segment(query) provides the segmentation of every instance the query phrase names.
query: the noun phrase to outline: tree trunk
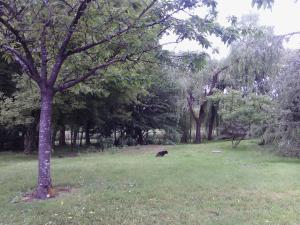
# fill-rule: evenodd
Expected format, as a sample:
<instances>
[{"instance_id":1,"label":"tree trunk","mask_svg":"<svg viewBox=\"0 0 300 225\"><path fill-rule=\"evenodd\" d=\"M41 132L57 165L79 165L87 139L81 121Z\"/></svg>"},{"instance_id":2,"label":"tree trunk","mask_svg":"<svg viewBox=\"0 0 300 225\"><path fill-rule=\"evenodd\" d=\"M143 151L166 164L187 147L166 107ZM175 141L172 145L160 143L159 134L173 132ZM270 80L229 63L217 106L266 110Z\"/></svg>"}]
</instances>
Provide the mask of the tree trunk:
<instances>
[{"instance_id":1,"label":"tree trunk","mask_svg":"<svg viewBox=\"0 0 300 225\"><path fill-rule=\"evenodd\" d=\"M80 140L79 145L81 148L82 144L83 136L84 132L83 128L82 127L80 134Z\"/></svg>"},{"instance_id":2,"label":"tree trunk","mask_svg":"<svg viewBox=\"0 0 300 225\"><path fill-rule=\"evenodd\" d=\"M36 128L36 124L30 124L27 128L26 132L24 136L24 152L25 154L29 154L34 150L36 143Z\"/></svg>"},{"instance_id":3,"label":"tree trunk","mask_svg":"<svg viewBox=\"0 0 300 225\"><path fill-rule=\"evenodd\" d=\"M195 118L196 124L196 130L195 143L200 144L202 140L201 139L201 127L203 120L204 122L205 113L205 109L207 105L207 101L205 101L201 104L200 108L198 118Z\"/></svg>"},{"instance_id":4,"label":"tree trunk","mask_svg":"<svg viewBox=\"0 0 300 225\"><path fill-rule=\"evenodd\" d=\"M59 135L60 133L59 138L59 145L61 146L65 146L66 145L65 136L65 127L63 124L60 129L60 131Z\"/></svg>"},{"instance_id":5,"label":"tree trunk","mask_svg":"<svg viewBox=\"0 0 300 225\"><path fill-rule=\"evenodd\" d=\"M140 128L137 128L137 133L138 137L137 141L139 145L143 145L144 143L144 139L142 131Z\"/></svg>"},{"instance_id":6,"label":"tree trunk","mask_svg":"<svg viewBox=\"0 0 300 225\"><path fill-rule=\"evenodd\" d=\"M193 126L192 123L193 125L192 121L193 117L192 119L192 114L190 111L190 115L189 128L189 143L192 143L192 128Z\"/></svg>"},{"instance_id":7,"label":"tree trunk","mask_svg":"<svg viewBox=\"0 0 300 225\"><path fill-rule=\"evenodd\" d=\"M185 128L183 131L183 134L182 134L180 142L183 143L188 143L188 135L189 135L187 130Z\"/></svg>"},{"instance_id":8,"label":"tree trunk","mask_svg":"<svg viewBox=\"0 0 300 225\"><path fill-rule=\"evenodd\" d=\"M47 89L41 91L41 111L40 115L39 134L39 154L38 158L39 162L38 181L37 188L37 197L41 199L45 199L50 196L48 196L49 190L51 190L52 186L50 166L51 152L51 127L52 113L53 93L51 90Z\"/></svg>"},{"instance_id":9,"label":"tree trunk","mask_svg":"<svg viewBox=\"0 0 300 225\"><path fill-rule=\"evenodd\" d=\"M114 131L114 145L117 146L118 145L117 140L117 132L115 128Z\"/></svg>"},{"instance_id":10,"label":"tree trunk","mask_svg":"<svg viewBox=\"0 0 300 225\"><path fill-rule=\"evenodd\" d=\"M214 127L215 120L217 113L217 111L216 106L212 105L211 107L210 116L208 128L208 140L212 140L213 127Z\"/></svg>"},{"instance_id":11,"label":"tree trunk","mask_svg":"<svg viewBox=\"0 0 300 225\"><path fill-rule=\"evenodd\" d=\"M199 120L196 120L196 130L195 143L197 144L201 143L201 120L197 119Z\"/></svg>"},{"instance_id":12,"label":"tree trunk","mask_svg":"<svg viewBox=\"0 0 300 225\"><path fill-rule=\"evenodd\" d=\"M90 140L90 125L88 121L85 128L85 143L88 147L91 143Z\"/></svg>"},{"instance_id":13,"label":"tree trunk","mask_svg":"<svg viewBox=\"0 0 300 225\"><path fill-rule=\"evenodd\" d=\"M53 132L51 136L51 148L53 152L55 146L56 136L58 131L57 127L54 127L53 130Z\"/></svg>"},{"instance_id":14,"label":"tree trunk","mask_svg":"<svg viewBox=\"0 0 300 225\"><path fill-rule=\"evenodd\" d=\"M73 143L73 131L74 133L73 128L71 125L70 132L70 144L72 147Z\"/></svg>"},{"instance_id":15,"label":"tree trunk","mask_svg":"<svg viewBox=\"0 0 300 225\"><path fill-rule=\"evenodd\" d=\"M75 128L73 132L73 140L72 138L73 141L71 145L73 146L71 147L76 147L77 143L77 139L79 130L78 128Z\"/></svg>"}]
</instances>

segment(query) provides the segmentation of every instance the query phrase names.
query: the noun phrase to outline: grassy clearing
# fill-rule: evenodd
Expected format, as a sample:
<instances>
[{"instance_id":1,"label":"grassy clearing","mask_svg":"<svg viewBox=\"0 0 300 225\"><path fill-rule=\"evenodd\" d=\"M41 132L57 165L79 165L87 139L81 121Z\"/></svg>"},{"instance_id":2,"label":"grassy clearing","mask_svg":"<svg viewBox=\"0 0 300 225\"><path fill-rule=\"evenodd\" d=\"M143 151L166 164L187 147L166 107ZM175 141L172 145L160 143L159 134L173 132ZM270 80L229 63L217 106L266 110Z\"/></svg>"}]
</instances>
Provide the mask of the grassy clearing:
<instances>
[{"instance_id":1,"label":"grassy clearing","mask_svg":"<svg viewBox=\"0 0 300 225\"><path fill-rule=\"evenodd\" d=\"M0 153L0 224L29 225L51 224L62 225L84 225L101 224L105 225L136 224L147 225L160 224L181 225L186 224L221 225L288 224L286 225L299 224L300 218L300 160L281 158L260 150L255 143L250 141L242 143L237 149L232 150L229 142L220 142L197 145L181 145L168 147L169 155L163 158L155 158L153 150L142 150L114 153L99 153L87 154L72 158L53 158L53 182L57 185L68 185L78 187L73 192L47 201L39 201L28 203L11 203L12 200L34 187L36 180L37 161L33 158L27 158L23 156L6 153ZM215 150L222 150L222 153L211 153Z\"/></svg>"}]
</instances>

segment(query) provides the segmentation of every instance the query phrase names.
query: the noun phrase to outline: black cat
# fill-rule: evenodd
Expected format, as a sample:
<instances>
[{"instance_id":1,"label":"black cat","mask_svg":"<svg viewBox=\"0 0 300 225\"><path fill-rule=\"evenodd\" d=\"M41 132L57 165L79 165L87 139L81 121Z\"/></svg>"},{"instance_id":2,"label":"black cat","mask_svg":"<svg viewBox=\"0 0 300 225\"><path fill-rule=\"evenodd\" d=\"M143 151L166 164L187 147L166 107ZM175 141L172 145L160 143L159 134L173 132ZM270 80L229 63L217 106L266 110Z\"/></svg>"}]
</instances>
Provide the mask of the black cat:
<instances>
[{"instance_id":1,"label":"black cat","mask_svg":"<svg viewBox=\"0 0 300 225\"><path fill-rule=\"evenodd\" d=\"M161 151L156 154L156 157L162 157L167 154L168 154L168 151L164 150L165 151Z\"/></svg>"}]
</instances>

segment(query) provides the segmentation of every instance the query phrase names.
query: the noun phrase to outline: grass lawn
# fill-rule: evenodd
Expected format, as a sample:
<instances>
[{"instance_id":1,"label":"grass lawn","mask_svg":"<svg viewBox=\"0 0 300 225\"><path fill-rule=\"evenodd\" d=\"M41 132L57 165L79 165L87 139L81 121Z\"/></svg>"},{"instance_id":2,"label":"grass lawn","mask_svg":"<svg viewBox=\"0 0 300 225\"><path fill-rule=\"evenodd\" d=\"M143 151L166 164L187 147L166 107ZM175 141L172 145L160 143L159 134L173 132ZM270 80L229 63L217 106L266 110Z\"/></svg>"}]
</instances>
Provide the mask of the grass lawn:
<instances>
[{"instance_id":1,"label":"grass lawn","mask_svg":"<svg viewBox=\"0 0 300 225\"><path fill-rule=\"evenodd\" d=\"M132 150L128 151L84 154L73 158L53 158L53 184L61 186L69 185L75 188L73 192L45 201L24 202L14 203L23 193L29 191L35 186L37 173L37 159L11 153L0 153L0 225L31 225L94 225L119 225L123 224L150 225L158 224L183 225L187 224L202 225L246 225L281 224L292 225L300 224L300 160L281 158L260 149L253 141L242 142L238 148L233 150L230 142L218 142L199 145L181 145L167 147L170 154L162 158L155 158L155 150ZM221 150L223 153L213 153L214 150Z\"/></svg>"}]
</instances>

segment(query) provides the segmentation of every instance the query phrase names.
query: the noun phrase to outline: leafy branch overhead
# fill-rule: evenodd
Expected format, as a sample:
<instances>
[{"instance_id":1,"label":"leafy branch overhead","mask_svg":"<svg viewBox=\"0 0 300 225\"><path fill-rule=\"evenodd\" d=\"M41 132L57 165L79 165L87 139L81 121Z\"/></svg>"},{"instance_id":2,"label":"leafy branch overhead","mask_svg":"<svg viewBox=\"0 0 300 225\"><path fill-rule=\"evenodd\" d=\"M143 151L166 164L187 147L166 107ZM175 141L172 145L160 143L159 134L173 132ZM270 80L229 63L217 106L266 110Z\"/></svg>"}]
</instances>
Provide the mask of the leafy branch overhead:
<instances>
[{"instance_id":1,"label":"leafy branch overhead","mask_svg":"<svg viewBox=\"0 0 300 225\"><path fill-rule=\"evenodd\" d=\"M12 0L8 2L0 1L0 12L1 48L5 53L10 55L22 65L24 71L40 86L47 85L54 86L54 91L63 91L94 75L113 64L144 57L150 51L160 49L159 38L168 31L174 31L178 36L177 43L185 39L195 40L205 47L209 47L208 35L213 34L223 37L224 41L230 41L229 31L214 22L216 1L198 1L194 0L184 1L180 0L174 1L160 1L154 0L145 2L135 1L103 1L99 0L65 1L31 1ZM208 7L208 14L204 18L194 15L185 20L176 18L176 13L194 8L195 7Z\"/></svg>"}]
</instances>

